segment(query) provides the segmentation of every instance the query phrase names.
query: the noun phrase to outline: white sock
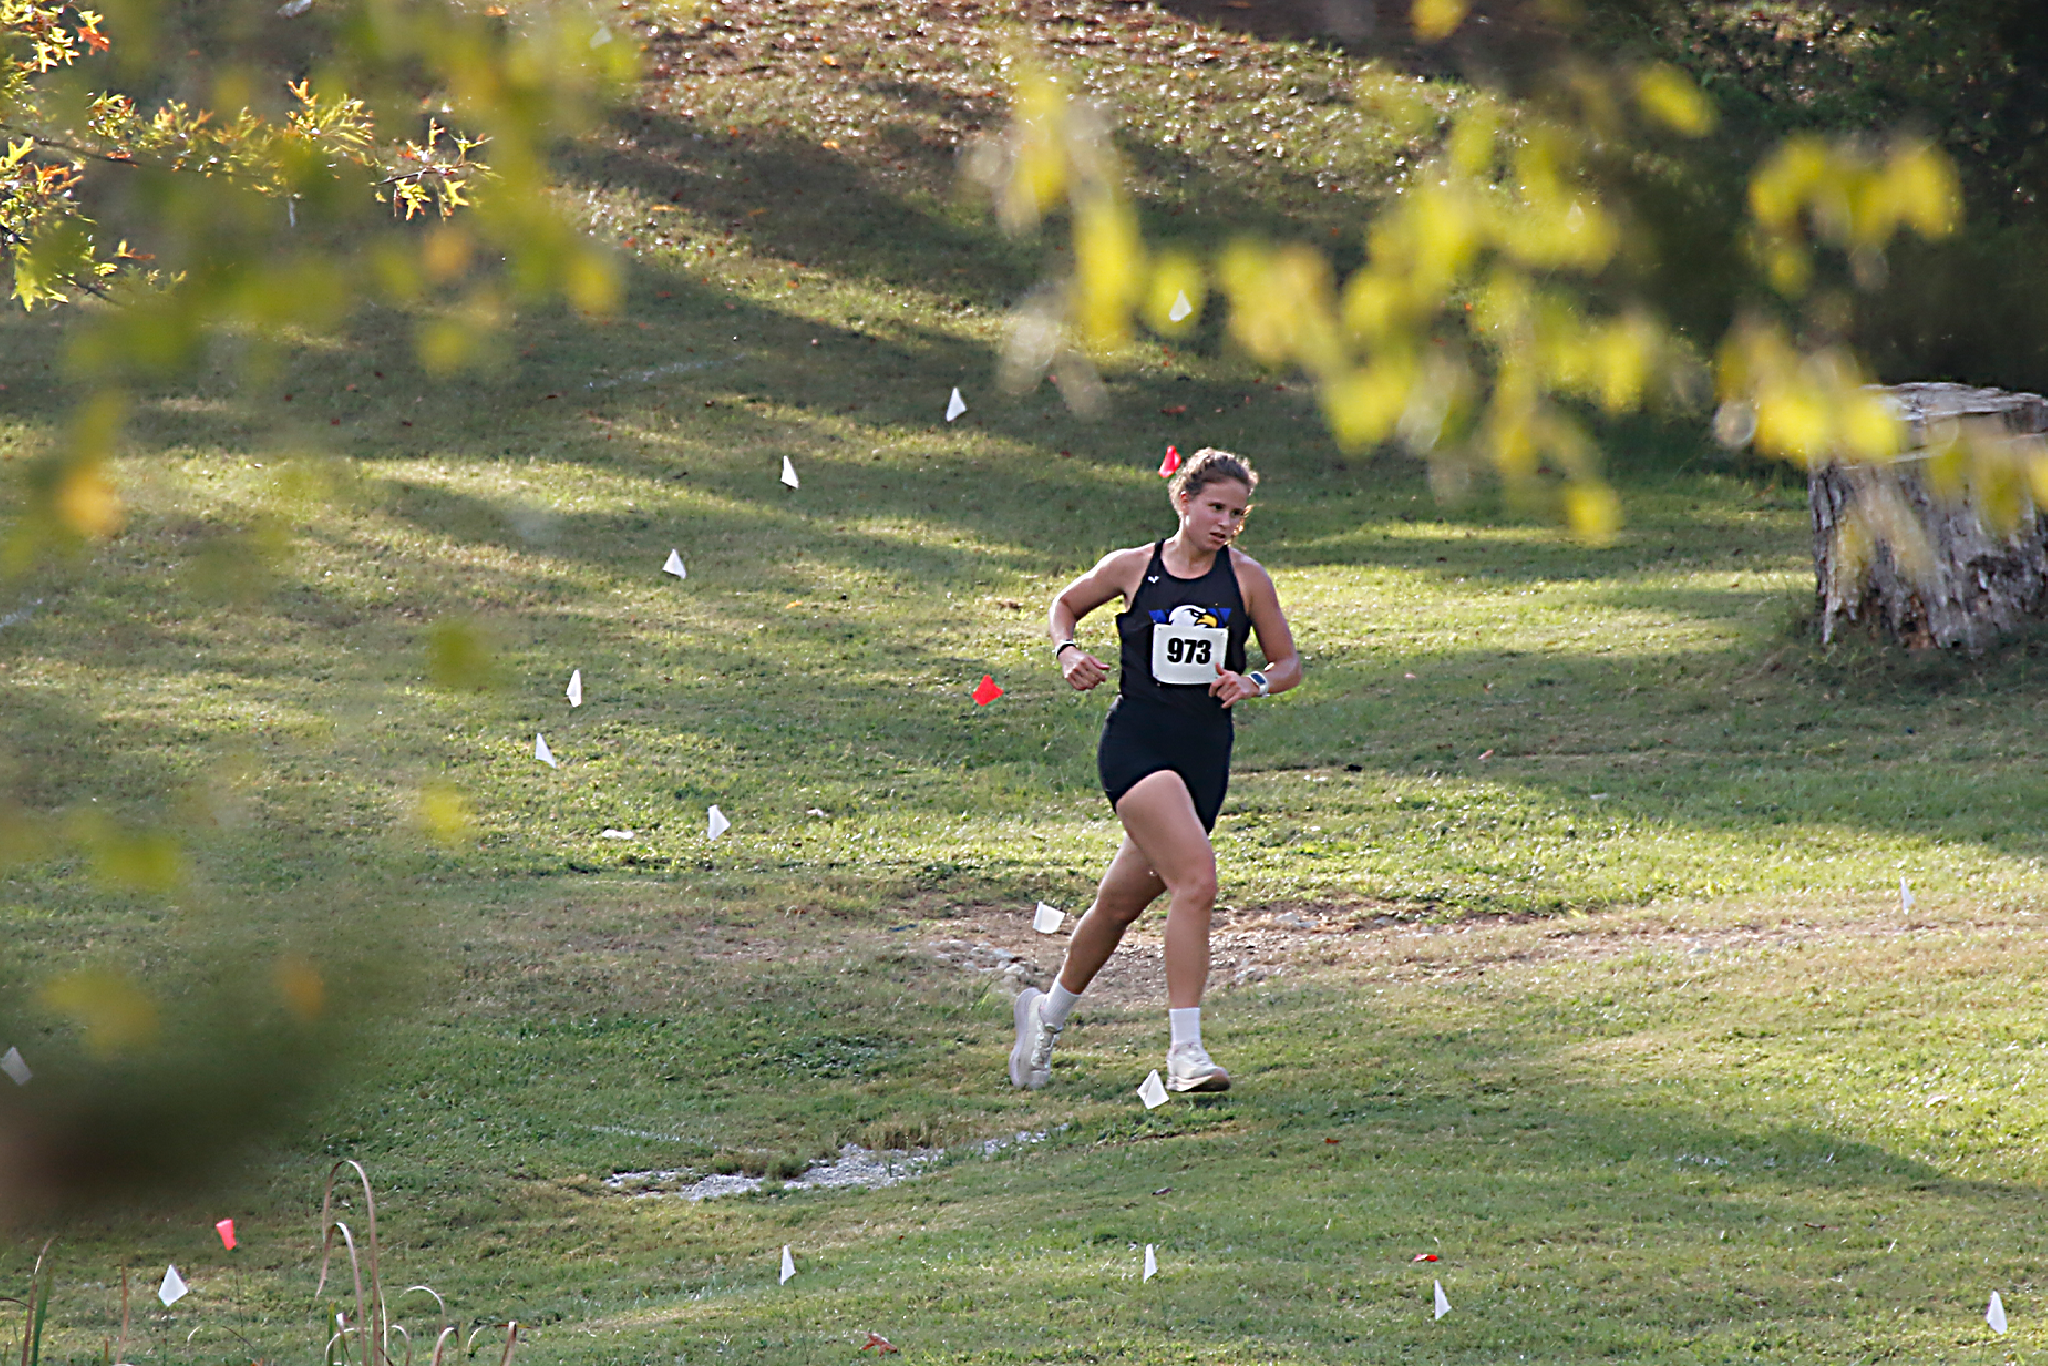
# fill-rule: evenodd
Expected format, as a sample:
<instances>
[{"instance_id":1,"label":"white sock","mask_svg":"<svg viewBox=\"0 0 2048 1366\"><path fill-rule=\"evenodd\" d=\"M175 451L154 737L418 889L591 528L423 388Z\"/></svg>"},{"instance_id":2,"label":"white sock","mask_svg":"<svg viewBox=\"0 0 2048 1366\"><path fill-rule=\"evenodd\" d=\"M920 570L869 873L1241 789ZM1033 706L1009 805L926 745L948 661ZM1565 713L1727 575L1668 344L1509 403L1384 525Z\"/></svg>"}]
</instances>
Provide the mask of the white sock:
<instances>
[{"instance_id":1,"label":"white sock","mask_svg":"<svg viewBox=\"0 0 2048 1366\"><path fill-rule=\"evenodd\" d=\"M1201 1042L1199 1007L1169 1009L1169 1020L1172 1046L1178 1046L1185 1043L1199 1046Z\"/></svg>"},{"instance_id":2,"label":"white sock","mask_svg":"<svg viewBox=\"0 0 2048 1366\"><path fill-rule=\"evenodd\" d=\"M1080 994L1068 990L1056 979L1051 990L1047 995L1041 1012L1044 1019L1054 1028L1063 1028L1070 1013L1080 998Z\"/></svg>"}]
</instances>

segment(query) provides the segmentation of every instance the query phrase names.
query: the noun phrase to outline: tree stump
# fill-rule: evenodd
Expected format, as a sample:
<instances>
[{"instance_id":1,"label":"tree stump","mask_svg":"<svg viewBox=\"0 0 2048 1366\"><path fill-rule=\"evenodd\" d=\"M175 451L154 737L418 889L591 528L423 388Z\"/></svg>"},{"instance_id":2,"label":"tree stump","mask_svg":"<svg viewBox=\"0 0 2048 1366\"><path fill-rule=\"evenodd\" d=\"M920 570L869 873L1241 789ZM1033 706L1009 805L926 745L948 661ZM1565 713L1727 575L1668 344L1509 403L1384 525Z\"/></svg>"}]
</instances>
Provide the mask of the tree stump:
<instances>
[{"instance_id":1,"label":"tree stump","mask_svg":"<svg viewBox=\"0 0 2048 1366\"><path fill-rule=\"evenodd\" d=\"M2048 401L2035 394L1929 383L1894 386L1884 390L1906 429L1907 453L1890 462L1827 462L1812 467L1809 488L1821 636L1830 642L1843 622L1857 623L1910 649L1959 648L1974 655L2025 623L2048 615L2048 522L2036 505L2029 473L2034 462L2048 458Z\"/></svg>"}]
</instances>

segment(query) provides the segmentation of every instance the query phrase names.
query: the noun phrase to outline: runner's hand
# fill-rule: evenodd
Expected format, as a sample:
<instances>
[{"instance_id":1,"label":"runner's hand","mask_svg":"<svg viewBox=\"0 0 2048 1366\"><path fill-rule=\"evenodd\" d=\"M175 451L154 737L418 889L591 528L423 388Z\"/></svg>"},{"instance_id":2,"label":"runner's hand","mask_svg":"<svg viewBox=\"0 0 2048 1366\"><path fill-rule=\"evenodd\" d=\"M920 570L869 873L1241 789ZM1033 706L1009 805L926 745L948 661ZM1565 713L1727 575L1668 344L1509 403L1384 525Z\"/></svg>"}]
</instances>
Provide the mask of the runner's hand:
<instances>
[{"instance_id":1,"label":"runner's hand","mask_svg":"<svg viewBox=\"0 0 2048 1366\"><path fill-rule=\"evenodd\" d=\"M1090 653L1078 647L1070 651L1062 651L1062 673L1068 683L1077 691L1090 690L1106 680L1108 673L1106 666Z\"/></svg>"},{"instance_id":2,"label":"runner's hand","mask_svg":"<svg viewBox=\"0 0 2048 1366\"><path fill-rule=\"evenodd\" d=\"M1235 701L1258 696L1258 686L1242 675L1225 669L1220 663L1216 665L1218 677L1209 687L1210 694L1220 699L1224 708L1229 709Z\"/></svg>"}]
</instances>

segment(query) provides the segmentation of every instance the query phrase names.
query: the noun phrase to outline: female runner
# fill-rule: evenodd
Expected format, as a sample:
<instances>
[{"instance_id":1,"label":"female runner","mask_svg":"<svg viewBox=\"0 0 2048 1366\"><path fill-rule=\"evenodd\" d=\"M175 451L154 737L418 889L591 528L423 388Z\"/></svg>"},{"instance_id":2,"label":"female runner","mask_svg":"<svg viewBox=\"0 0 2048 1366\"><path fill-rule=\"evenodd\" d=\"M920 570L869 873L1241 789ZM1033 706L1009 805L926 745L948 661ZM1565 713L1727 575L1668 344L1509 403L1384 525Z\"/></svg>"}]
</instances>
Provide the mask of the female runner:
<instances>
[{"instance_id":1,"label":"female runner","mask_svg":"<svg viewBox=\"0 0 2048 1366\"><path fill-rule=\"evenodd\" d=\"M1049 622L1055 657L1072 688L1089 691L1107 678L1107 667L1073 640L1078 620L1116 597L1127 605L1115 621L1121 641L1120 686L1097 749L1100 778L1126 836L1075 932L1051 993L1028 988L1017 999L1010 1077L1015 1087L1040 1088L1049 1080L1052 1048L1078 998L1118 945L1126 929L1163 892L1171 894L1164 940L1170 1031L1165 1085L1176 1091L1225 1091L1230 1077L1207 1055L1200 1038L1200 1004L1208 973L1210 917L1217 893L1216 864L1209 838L1226 792L1235 703L1287 690L1300 683L1301 665L1271 579L1255 561L1230 545L1243 525L1258 478L1246 460L1208 448L1184 464L1169 486L1179 530L1160 543L1113 551L1054 599ZM1246 637L1255 629L1266 670L1246 672Z\"/></svg>"}]
</instances>

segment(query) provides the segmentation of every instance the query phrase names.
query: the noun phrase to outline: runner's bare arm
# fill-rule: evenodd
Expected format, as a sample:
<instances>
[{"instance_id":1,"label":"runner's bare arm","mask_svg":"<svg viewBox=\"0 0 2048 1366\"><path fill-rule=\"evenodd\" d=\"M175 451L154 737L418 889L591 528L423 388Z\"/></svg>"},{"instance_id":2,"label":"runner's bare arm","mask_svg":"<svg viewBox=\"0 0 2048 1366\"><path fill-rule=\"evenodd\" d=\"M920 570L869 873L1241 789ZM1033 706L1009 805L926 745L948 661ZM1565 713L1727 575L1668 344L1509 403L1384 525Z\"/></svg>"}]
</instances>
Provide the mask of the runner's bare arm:
<instances>
[{"instance_id":1,"label":"runner's bare arm","mask_svg":"<svg viewBox=\"0 0 2048 1366\"><path fill-rule=\"evenodd\" d=\"M1079 619L1114 599L1128 596L1136 576L1143 571L1142 559L1148 552L1146 547L1114 551L1102 558L1093 568L1073 581L1054 599L1049 612L1049 634L1054 646L1074 638ZM1064 677L1077 690L1089 690L1108 678L1108 666L1081 647L1061 651L1058 660Z\"/></svg>"},{"instance_id":2,"label":"runner's bare arm","mask_svg":"<svg viewBox=\"0 0 2048 1366\"><path fill-rule=\"evenodd\" d=\"M1242 598L1266 663L1263 669L1270 693L1277 694L1299 685L1302 676L1301 661L1274 586L1267 572L1255 561L1239 552L1234 564ZM1258 687L1245 676L1219 669L1218 681L1209 689L1228 707L1237 700L1258 695Z\"/></svg>"}]
</instances>

